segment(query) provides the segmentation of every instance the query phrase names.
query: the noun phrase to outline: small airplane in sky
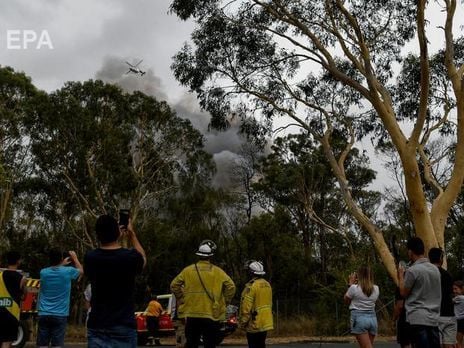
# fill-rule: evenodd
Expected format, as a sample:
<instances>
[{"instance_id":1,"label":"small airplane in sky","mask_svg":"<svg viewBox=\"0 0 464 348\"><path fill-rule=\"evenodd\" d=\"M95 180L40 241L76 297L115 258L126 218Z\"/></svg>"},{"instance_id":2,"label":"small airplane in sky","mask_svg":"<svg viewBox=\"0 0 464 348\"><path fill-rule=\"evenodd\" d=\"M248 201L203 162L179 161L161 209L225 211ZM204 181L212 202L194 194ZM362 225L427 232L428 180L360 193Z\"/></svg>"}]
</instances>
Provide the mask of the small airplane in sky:
<instances>
[{"instance_id":1,"label":"small airplane in sky","mask_svg":"<svg viewBox=\"0 0 464 348\"><path fill-rule=\"evenodd\" d=\"M143 76L146 72L147 71L142 71L139 67L138 69L139 64L144 60L142 58L137 64L133 65L126 61L126 65L127 63L129 66L129 70L125 73L127 74L131 73L136 74L140 74L138 75Z\"/></svg>"}]
</instances>

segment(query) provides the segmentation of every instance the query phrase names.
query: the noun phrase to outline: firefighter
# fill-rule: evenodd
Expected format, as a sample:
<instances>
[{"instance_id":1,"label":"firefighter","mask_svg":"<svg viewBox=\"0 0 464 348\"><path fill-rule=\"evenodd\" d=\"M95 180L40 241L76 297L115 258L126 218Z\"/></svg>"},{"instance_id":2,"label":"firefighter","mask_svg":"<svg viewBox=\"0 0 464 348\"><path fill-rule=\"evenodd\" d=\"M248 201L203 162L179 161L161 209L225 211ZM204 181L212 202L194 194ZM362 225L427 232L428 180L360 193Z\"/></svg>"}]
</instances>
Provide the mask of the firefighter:
<instances>
[{"instance_id":1,"label":"firefighter","mask_svg":"<svg viewBox=\"0 0 464 348\"><path fill-rule=\"evenodd\" d=\"M273 329L272 300L272 289L269 283L263 277L265 273L262 262L252 260L246 263L246 267L249 273L251 279L245 286L241 296L239 316L239 326L246 331L248 344L249 348L264 348L267 332Z\"/></svg>"},{"instance_id":2,"label":"firefighter","mask_svg":"<svg viewBox=\"0 0 464 348\"><path fill-rule=\"evenodd\" d=\"M235 285L231 278L220 268L212 264L210 260L216 249L216 244L209 240L201 242L196 253L200 258L198 262L183 269L181 273L177 275L171 284L171 290L175 296L180 308L178 313L179 317L185 319L186 348L198 348L200 341L202 335L205 348L214 348L216 345L216 340L219 335L220 327L220 321L225 320L226 310L226 304L230 302L235 293Z\"/></svg>"}]
</instances>

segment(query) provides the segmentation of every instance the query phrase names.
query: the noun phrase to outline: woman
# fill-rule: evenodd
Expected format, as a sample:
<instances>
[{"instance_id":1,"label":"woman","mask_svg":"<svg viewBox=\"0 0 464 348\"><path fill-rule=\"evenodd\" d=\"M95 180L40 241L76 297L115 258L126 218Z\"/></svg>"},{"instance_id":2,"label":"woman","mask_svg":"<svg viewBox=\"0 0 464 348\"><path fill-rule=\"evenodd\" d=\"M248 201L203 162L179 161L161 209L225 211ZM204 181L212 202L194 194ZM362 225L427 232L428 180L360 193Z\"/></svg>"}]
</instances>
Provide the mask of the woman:
<instances>
[{"instance_id":1,"label":"woman","mask_svg":"<svg viewBox=\"0 0 464 348\"><path fill-rule=\"evenodd\" d=\"M379 296L379 289L377 285L374 285L373 276L369 267L361 266L357 273L352 273L349 277L349 287L344 297L346 303L348 304L351 311L351 333L354 334L361 348L369 348L373 347L373 342L377 333L378 327L375 309L375 304Z\"/></svg>"},{"instance_id":2,"label":"woman","mask_svg":"<svg viewBox=\"0 0 464 348\"><path fill-rule=\"evenodd\" d=\"M464 281L455 281L453 285L453 290L454 296L453 300L454 304L454 310L457 321L457 348L463 348L464 326Z\"/></svg>"}]
</instances>

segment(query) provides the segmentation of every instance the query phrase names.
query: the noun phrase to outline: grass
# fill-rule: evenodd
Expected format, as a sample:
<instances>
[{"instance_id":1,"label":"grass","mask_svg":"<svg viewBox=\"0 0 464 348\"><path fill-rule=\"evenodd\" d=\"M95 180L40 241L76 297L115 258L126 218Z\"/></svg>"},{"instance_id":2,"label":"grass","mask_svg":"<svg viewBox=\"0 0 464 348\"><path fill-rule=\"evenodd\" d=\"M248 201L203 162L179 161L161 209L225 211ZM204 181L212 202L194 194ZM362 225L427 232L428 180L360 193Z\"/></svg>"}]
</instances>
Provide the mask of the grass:
<instances>
[{"instance_id":1,"label":"grass","mask_svg":"<svg viewBox=\"0 0 464 348\"><path fill-rule=\"evenodd\" d=\"M319 337L351 337L349 330L349 322L338 323L334 320L321 320L315 317L302 315L291 318L285 320L280 317L279 321L274 323L274 330L269 333L269 337L300 337L304 336ZM66 342L81 342L86 340L86 328L82 326L70 324L67 328L66 337ZM383 336L394 336L394 328L391 321L379 319L379 334ZM238 330L229 337L240 339L246 337L243 330ZM335 329L338 324L339 335L335 335ZM33 336L32 341L35 340Z\"/></svg>"}]
</instances>

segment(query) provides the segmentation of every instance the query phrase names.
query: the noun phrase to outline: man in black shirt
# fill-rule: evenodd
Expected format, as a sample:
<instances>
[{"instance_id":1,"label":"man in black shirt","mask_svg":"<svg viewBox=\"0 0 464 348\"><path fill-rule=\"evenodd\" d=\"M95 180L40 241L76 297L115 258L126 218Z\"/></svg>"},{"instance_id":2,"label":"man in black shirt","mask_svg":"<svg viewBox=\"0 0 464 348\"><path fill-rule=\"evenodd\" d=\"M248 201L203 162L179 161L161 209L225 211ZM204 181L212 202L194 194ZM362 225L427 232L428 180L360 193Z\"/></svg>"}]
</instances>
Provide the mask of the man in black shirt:
<instances>
[{"instance_id":1,"label":"man in black shirt","mask_svg":"<svg viewBox=\"0 0 464 348\"><path fill-rule=\"evenodd\" d=\"M100 247L87 253L84 260L84 272L91 284L92 293L91 300L91 310L87 324L88 332L88 348L105 347L111 348L124 347L136 347L137 340L134 304L135 276L141 272L146 263L146 258L144 250L138 240L130 219L127 228L118 225L117 221L112 216L104 215L98 218L96 224L96 232ZM118 241L121 235L127 235L128 240L133 244L133 249L122 248Z\"/></svg>"},{"instance_id":2,"label":"man in black shirt","mask_svg":"<svg viewBox=\"0 0 464 348\"><path fill-rule=\"evenodd\" d=\"M20 299L25 282L25 278L17 271L20 263L20 253L13 251L9 251L6 256L7 260L7 269L0 271L0 345L2 348L11 347L12 342L16 340L18 331L20 311Z\"/></svg>"},{"instance_id":3,"label":"man in black shirt","mask_svg":"<svg viewBox=\"0 0 464 348\"><path fill-rule=\"evenodd\" d=\"M457 322L454 313L454 305L452 300L453 292L453 280L449 272L442 268L443 260L443 251L438 248L431 248L428 254L430 262L438 267L441 277L441 291L442 295L439 322L439 330L441 347L450 348L456 347Z\"/></svg>"}]
</instances>

